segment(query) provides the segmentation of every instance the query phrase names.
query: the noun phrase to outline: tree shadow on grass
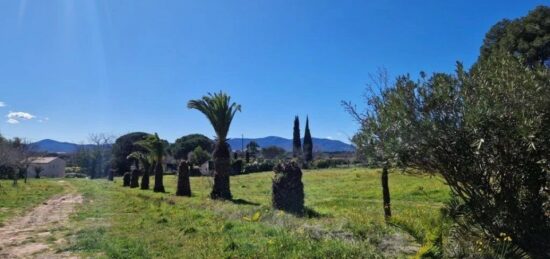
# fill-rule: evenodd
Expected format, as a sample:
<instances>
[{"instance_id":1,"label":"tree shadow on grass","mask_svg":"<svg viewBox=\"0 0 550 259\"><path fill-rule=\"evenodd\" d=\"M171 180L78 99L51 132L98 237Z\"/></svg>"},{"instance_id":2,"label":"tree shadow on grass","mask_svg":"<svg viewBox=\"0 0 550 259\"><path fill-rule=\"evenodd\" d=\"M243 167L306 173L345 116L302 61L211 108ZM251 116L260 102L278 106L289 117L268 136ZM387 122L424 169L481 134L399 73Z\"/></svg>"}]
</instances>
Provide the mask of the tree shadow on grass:
<instances>
[{"instance_id":1,"label":"tree shadow on grass","mask_svg":"<svg viewBox=\"0 0 550 259\"><path fill-rule=\"evenodd\" d=\"M317 218L330 217L330 214L326 214L320 213L311 208L307 207L304 207L303 211L299 212L283 210L281 210L300 218Z\"/></svg>"},{"instance_id":2,"label":"tree shadow on grass","mask_svg":"<svg viewBox=\"0 0 550 259\"><path fill-rule=\"evenodd\" d=\"M328 214L324 214L316 211L312 208L306 207L304 207L304 210L301 216L301 217L308 218L319 218L331 216Z\"/></svg>"},{"instance_id":3,"label":"tree shadow on grass","mask_svg":"<svg viewBox=\"0 0 550 259\"><path fill-rule=\"evenodd\" d=\"M252 202L242 199L233 199L229 201L233 202L234 204L241 205L251 205L258 206L261 204L253 202Z\"/></svg>"}]
</instances>

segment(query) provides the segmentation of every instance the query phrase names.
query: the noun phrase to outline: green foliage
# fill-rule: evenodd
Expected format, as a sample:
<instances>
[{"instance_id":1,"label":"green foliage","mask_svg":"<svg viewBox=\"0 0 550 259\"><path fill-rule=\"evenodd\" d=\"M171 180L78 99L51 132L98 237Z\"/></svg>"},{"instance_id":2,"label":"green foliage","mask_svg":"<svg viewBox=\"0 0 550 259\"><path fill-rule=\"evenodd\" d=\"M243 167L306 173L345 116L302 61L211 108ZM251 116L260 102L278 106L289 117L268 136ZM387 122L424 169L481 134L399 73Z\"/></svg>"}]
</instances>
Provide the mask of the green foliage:
<instances>
[{"instance_id":1,"label":"green foliage","mask_svg":"<svg viewBox=\"0 0 550 259\"><path fill-rule=\"evenodd\" d=\"M548 22L550 18L550 7L546 6L540 6L533 10L526 16L511 21L506 19L501 21L493 26L485 36L484 43L481 49L481 59L486 59L498 52L506 52L524 60L529 66L544 65L550 68L550 22Z\"/></svg>"},{"instance_id":2,"label":"green foliage","mask_svg":"<svg viewBox=\"0 0 550 259\"><path fill-rule=\"evenodd\" d=\"M223 199L230 200L232 197L230 190L229 180L230 168L230 149L227 140L227 136L230 126L235 114L241 110L241 106L235 103L231 103L231 97L225 93L219 92L220 93L209 94L197 100L190 100L188 103L188 108L197 110L205 115L212 125L217 136L215 147L213 152L214 168L214 183L211 195L212 199Z\"/></svg>"},{"instance_id":3,"label":"green foliage","mask_svg":"<svg viewBox=\"0 0 550 259\"><path fill-rule=\"evenodd\" d=\"M115 168L119 176L126 172L130 171L130 167L135 160L129 160L127 159L130 154L134 152L146 152L146 150L135 143L142 140L150 134L142 132L134 132L122 136L117 138L112 148L113 152L112 161L112 167Z\"/></svg>"},{"instance_id":4,"label":"green foliage","mask_svg":"<svg viewBox=\"0 0 550 259\"><path fill-rule=\"evenodd\" d=\"M246 146L246 150L248 155L252 157L256 157L259 152L259 150L260 146L258 145L256 141L250 141Z\"/></svg>"},{"instance_id":5,"label":"green foliage","mask_svg":"<svg viewBox=\"0 0 550 259\"><path fill-rule=\"evenodd\" d=\"M212 152L214 147L214 142L207 137L203 135L199 134L190 134L177 139L174 144L172 144L170 148L173 156L177 159L187 159L189 153L196 149L197 147L201 147L201 149L207 152Z\"/></svg>"},{"instance_id":6,"label":"green foliage","mask_svg":"<svg viewBox=\"0 0 550 259\"><path fill-rule=\"evenodd\" d=\"M285 149L275 146L269 146L262 149L262 154L263 158L268 159L284 158L284 156L286 153Z\"/></svg>"},{"instance_id":7,"label":"green foliage","mask_svg":"<svg viewBox=\"0 0 550 259\"><path fill-rule=\"evenodd\" d=\"M346 165L350 165L350 161L346 159L318 159L313 162L313 168L320 169L333 168Z\"/></svg>"},{"instance_id":8,"label":"green foliage","mask_svg":"<svg viewBox=\"0 0 550 259\"><path fill-rule=\"evenodd\" d=\"M302 151L301 138L300 131L299 120L298 116L295 116L294 122L293 135L293 157L296 158L301 158L302 156Z\"/></svg>"},{"instance_id":9,"label":"green foliage","mask_svg":"<svg viewBox=\"0 0 550 259\"><path fill-rule=\"evenodd\" d=\"M244 166L243 173L248 174L248 173L252 173L263 172L272 171L274 166L276 164L269 160L266 160L262 162L255 162L247 164Z\"/></svg>"},{"instance_id":10,"label":"green foliage","mask_svg":"<svg viewBox=\"0 0 550 259\"><path fill-rule=\"evenodd\" d=\"M547 257L550 253L550 244L543 241L545 236L550 236L550 225L549 214L544 208L549 196L544 190L548 189L548 171L547 155L550 151L550 97L550 75L547 69L526 67L517 59L505 53L496 54L479 62L470 73L466 73L459 64L456 76L435 73L431 78L415 82L406 77L399 77L393 85L383 89L381 95L373 96L369 103L374 105L368 114L356 139L360 139L358 147L375 161L390 161L395 165L410 166L427 171L440 173L449 185L454 195L464 202L462 213L454 221L469 229L480 229L493 238L503 233L511 236L512 243L534 257Z\"/></svg>"},{"instance_id":11,"label":"green foliage","mask_svg":"<svg viewBox=\"0 0 550 259\"><path fill-rule=\"evenodd\" d=\"M313 144L312 137L310 132L309 123L309 118L306 118L305 134L304 137L303 150L304 160L307 162L311 162L313 159Z\"/></svg>"},{"instance_id":12,"label":"green foliage","mask_svg":"<svg viewBox=\"0 0 550 259\"><path fill-rule=\"evenodd\" d=\"M241 110L241 106L235 103L231 103L231 97L223 92L215 93L214 94L208 93L208 95L196 100L190 100L188 103L188 108L198 110L206 116L212 125L216 133L218 142L225 143L230 126L234 116L237 112Z\"/></svg>"},{"instance_id":13,"label":"green foliage","mask_svg":"<svg viewBox=\"0 0 550 259\"><path fill-rule=\"evenodd\" d=\"M200 146L197 146L193 151L188 154L188 160L192 165L196 165L199 166L209 161L210 159L210 155L207 151L203 150Z\"/></svg>"},{"instance_id":14,"label":"green foliage","mask_svg":"<svg viewBox=\"0 0 550 259\"><path fill-rule=\"evenodd\" d=\"M78 173L66 173L65 176L65 178L87 178L87 175L86 174Z\"/></svg>"},{"instance_id":15,"label":"green foliage","mask_svg":"<svg viewBox=\"0 0 550 259\"><path fill-rule=\"evenodd\" d=\"M163 181L163 174L164 172L162 164L164 155L167 149L167 142L160 139L157 133L153 134L154 135L149 135L144 139L136 142L135 144L140 147L144 149L153 157L154 165L153 169L154 171L155 179L154 192L165 192Z\"/></svg>"}]
</instances>

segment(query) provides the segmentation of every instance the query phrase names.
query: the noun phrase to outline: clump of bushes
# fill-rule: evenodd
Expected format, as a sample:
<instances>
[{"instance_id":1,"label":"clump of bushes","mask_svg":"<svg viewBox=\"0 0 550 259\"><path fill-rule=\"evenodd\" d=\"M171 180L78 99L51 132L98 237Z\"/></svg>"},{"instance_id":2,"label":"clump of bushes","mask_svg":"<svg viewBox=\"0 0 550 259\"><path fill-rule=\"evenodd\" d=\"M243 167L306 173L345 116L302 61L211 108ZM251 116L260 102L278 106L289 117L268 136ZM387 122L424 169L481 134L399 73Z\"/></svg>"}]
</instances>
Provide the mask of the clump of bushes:
<instances>
[{"instance_id":1,"label":"clump of bushes","mask_svg":"<svg viewBox=\"0 0 550 259\"><path fill-rule=\"evenodd\" d=\"M178 167L178 174L177 187L176 196L191 196L190 182L189 177L189 164L185 161L181 161Z\"/></svg>"},{"instance_id":2,"label":"clump of bushes","mask_svg":"<svg viewBox=\"0 0 550 259\"><path fill-rule=\"evenodd\" d=\"M294 161L289 163L282 163L273 168L275 175L272 184L272 204L274 208L300 215L304 213L304 189L302 181L302 172L299 166Z\"/></svg>"},{"instance_id":3,"label":"clump of bushes","mask_svg":"<svg viewBox=\"0 0 550 259\"><path fill-rule=\"evenodd\" d=\"M245 165L243 171L244 174L260 172L264 172L273 170L273 168L275 165L272 161L266 160L267 161L260 162L256 162Z\"/></svg>"},{"instance_id":4,"label":"clump of bushes","mask_svg":"<svg viewBox=\"0 0 550 259\"><path fill-rule=\"evenodd\" d=\"M231 170L232 175L237 175L242 173L243 167L243 161L239 159L237 160L236 160L232 163Z\"/></svg>"},{"instance_id":5,"label":"clump of bushes","mask_svg":"<svg viewBox=\"0 0 550 259\"><path fill-rule=\"evenodd\" d=\"M344 159L318 159L320 160L315 160L313 163L313 168L319 169L332 168L333 168L345 165L349 165L350 163L348 160Z\"/></svg>"},{"instance_id":6,"label":"clump of bushes","mask_svg":"<svg viewBox=\"0 0 550 259\"><path fill-rule=\"evenodd\" d=\"M66 173L65 176L65 178L86 178L87 176L86 174L80 173Z\"/></svg>"}]
</instances>

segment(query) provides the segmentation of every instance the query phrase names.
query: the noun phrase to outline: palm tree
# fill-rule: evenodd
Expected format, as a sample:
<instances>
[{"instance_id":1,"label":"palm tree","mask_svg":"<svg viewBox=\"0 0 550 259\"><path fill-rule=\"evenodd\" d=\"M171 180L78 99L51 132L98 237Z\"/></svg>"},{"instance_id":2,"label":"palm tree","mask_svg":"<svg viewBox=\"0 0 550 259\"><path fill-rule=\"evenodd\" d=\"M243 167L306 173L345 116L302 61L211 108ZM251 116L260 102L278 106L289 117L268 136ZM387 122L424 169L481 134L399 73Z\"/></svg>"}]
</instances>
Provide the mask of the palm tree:
<instances>
[{"instance_id":1,"label":"palm tree","mask_svg":"<svg viewBox=\"0 0 550 259\"><path fill-rule=\"evenodd\" d=\"M153 192L165 192L163 181L163 169L162 164L163 158L165 151L165 144L159 137L157 133L153 135L149 135L143 140L136 142L137 145L142 147L146 149L153 157L155 162L154 165L155 178L155 182Z\"/></svg>"},{"instance_id":2,"label":"palm tree","mask_svg":"<svg viewBox=\"0 0 550 259\"><path fill-rule=\"evenodd\" d=\"M148 190L149 188L149 180L151 171L153 171L154 167L154 160L155 158L151 154L138 151L136 151L131 153L131 154L127 156L127 159L134 159L140 162L141 163L141 167L143 170L143 174L141 184L141 189L144 190Z\"/></svg>"},{"instance_id":3,"label":"palm tree","mask_svg":"<svg viewBox=\"0 0 550 259\"><path fill-rule=\"evenodd\" d=\"M233 118L237 111L241 111L241 106L235 103L231 103L231 97L223 92L212 94L208 92L208 95L196 100L190 100L187 105L189 109L196 109L205 115L212 125L217 136L215 146L213 153L214 167L214 185L211 194L211 199L225 199L229 200L233 198L230 191L230 180L229 176L230 166L230 153L229 146L227 142L227 135Z\"/></svg>"}]
</instances>

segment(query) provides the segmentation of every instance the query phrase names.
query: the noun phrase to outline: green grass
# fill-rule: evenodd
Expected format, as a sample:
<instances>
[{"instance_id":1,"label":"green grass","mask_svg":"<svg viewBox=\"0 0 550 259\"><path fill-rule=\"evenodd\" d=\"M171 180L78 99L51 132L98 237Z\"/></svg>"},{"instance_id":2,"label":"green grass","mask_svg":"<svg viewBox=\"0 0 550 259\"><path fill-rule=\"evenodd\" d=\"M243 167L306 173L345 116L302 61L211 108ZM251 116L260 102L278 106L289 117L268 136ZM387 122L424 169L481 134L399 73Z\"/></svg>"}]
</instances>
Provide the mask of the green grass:
<instances>
[{"instance_id":1,"label":"green grass","mask_svg":"<svg viewBox=\"0 0 550 259\"><path fill-rule=\"evenodd\" d=\"M76 231L70 239L70 246L66 249L85 256L117 258L217 258L221 257L300 258L330 258L361 257L375 258L384 256L378 244L392 234L407 231L422 244L432 228L440 224L439 209L448 197L448 188L437 178L401 175L397 173L390 174L393 215L392 224L385 224L381 201L381 190L378 170L353 168L306 171L304 177L306 204L313 216L301 218L271 209L270 205L272 172L231 177L231 188L236 202L213 201L207 198L212 185L209 178L191 178L193 198L174 197L176 180L173 176L165 176L167 194L124 188L120 179L116 179L115 183L99 180L94 181L78 179L70 181L85 197L85 202L73 216L71 229ZM260 214L259 221L250 221L254 214Z\"/></svg>"},{"instance_id":2,"label":"green grass","mask_svg":"<svg viewBox=\"0 0 550 259\"><path fill-rule=\"evenodd\" d=\"M41 179L29 179L26 185L21 179L16 186L12 186L12 180L0 180L0 227L4 224L6 219L19 215L30 208L34 207L56 194L63 192L64 188L61 184L53 180Z\"/></svg>"}]
</instances>

